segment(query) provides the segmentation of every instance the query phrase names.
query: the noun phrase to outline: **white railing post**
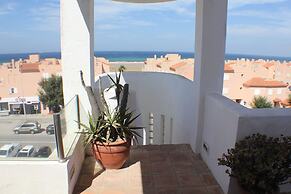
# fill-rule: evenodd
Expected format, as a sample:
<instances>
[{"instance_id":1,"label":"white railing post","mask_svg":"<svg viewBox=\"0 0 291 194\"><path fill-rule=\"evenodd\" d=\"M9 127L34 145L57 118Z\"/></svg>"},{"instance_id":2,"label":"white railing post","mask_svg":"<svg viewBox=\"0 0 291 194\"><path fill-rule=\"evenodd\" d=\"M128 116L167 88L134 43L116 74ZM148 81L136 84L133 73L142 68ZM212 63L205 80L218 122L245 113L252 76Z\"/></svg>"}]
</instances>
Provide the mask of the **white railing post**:
<instances>
[{"instance_id":1,"label":"white railing post","mask_svg":"<svg viewBox=\"0 0 291 194\"><path fill-rule=\"evenodd\" d=\"M153 144L154 136L154 117L153 113L150 113L149 116L149 144L151 145Z\"/></svg>"}]
</instances>

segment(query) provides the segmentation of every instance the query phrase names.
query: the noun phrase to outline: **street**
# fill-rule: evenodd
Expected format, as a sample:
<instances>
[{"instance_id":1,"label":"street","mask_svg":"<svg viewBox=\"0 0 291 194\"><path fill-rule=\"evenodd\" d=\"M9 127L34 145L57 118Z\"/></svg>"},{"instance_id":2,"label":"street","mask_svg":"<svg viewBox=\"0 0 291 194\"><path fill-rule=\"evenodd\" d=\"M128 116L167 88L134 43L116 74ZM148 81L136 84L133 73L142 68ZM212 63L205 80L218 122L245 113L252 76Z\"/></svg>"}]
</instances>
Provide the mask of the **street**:
<instances>
[{"instance_id":1,"label":"street","mask_svg":"<svg viewBox=\"0 0 291 194\"><path fill-rule=\"evenodd\" d=\"M52 148L53 150L56 146L55 143L55 139L54 135L49 135L45 132L45 128L50 124L53 124L53 120L52 115L9 115L11 116L6 116L0 117L0 146L11 143L18 143L22 146L28 145L32 145L36 148L38 148L42 146L48 146ZM26 122L36 122L34 121L40 122L42 131L40 133L32 134L14 134L13 129L18 126Z\"/></svg>"}]
</instances>

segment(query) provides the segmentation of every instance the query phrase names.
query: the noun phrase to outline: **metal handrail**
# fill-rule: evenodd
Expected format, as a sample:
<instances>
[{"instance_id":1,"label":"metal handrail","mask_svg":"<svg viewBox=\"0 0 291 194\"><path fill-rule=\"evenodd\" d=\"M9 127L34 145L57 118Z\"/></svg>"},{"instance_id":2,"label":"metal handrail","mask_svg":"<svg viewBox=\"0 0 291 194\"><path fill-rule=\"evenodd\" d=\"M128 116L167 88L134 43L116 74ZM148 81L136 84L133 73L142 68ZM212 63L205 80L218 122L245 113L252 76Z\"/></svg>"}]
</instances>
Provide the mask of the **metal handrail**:
<instances>
[{"instance_id":1,"label":"metal handrail","mask_svg":"<svg viewBox=\"0 0 291 194\"><path fill-rule=\"evenodd\" d=\"M58 156L60 162L64 162L65 160L64 153L64 149L62 135L61 124L60 113L55 113L53 116L55 131L55 137L57 150Z\"/></svg>"}]
</instances>

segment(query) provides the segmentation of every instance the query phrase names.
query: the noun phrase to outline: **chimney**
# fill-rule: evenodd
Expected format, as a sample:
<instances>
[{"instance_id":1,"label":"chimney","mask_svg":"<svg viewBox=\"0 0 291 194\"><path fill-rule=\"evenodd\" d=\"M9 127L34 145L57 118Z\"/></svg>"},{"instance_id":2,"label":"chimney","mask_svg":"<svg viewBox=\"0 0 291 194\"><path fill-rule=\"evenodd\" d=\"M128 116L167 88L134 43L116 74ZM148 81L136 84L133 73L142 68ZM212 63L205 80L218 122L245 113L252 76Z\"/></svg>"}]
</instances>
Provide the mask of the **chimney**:
<instances>
[{"instance_id":1,"label":"chimney","mask_svg":"<svg viewBox=\"0 0 291 194\"><path fill-rule=\"evenodd\" d=\"M13 69L17 68L15 66L15 60L13 59L11 59L11 64Z\"/></svg>"}]
</instances>

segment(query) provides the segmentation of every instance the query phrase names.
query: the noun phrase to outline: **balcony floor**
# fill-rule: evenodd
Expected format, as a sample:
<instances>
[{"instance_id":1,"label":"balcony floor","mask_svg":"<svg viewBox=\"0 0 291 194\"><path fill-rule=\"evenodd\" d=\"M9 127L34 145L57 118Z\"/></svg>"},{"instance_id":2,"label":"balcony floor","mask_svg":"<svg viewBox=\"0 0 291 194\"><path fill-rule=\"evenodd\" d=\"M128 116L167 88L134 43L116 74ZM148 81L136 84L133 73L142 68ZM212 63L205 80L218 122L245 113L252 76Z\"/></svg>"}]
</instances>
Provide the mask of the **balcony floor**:
<instances>
[{"instance_id":1,"label":"balcony floor","mask_svg":"<svg viewBox=\"0 0 291 194\"><path fill-rule=\"evenodd\" d=\"M159 194L221 194L223 193L207 167L197 154L193 153L189 145L157 145L137 146L132 148L129 161L125 165L125 167L119 170L103 170L93 157L86 157L79 179L75 188L75 194Z\"/></svg>"}]
</instances>

